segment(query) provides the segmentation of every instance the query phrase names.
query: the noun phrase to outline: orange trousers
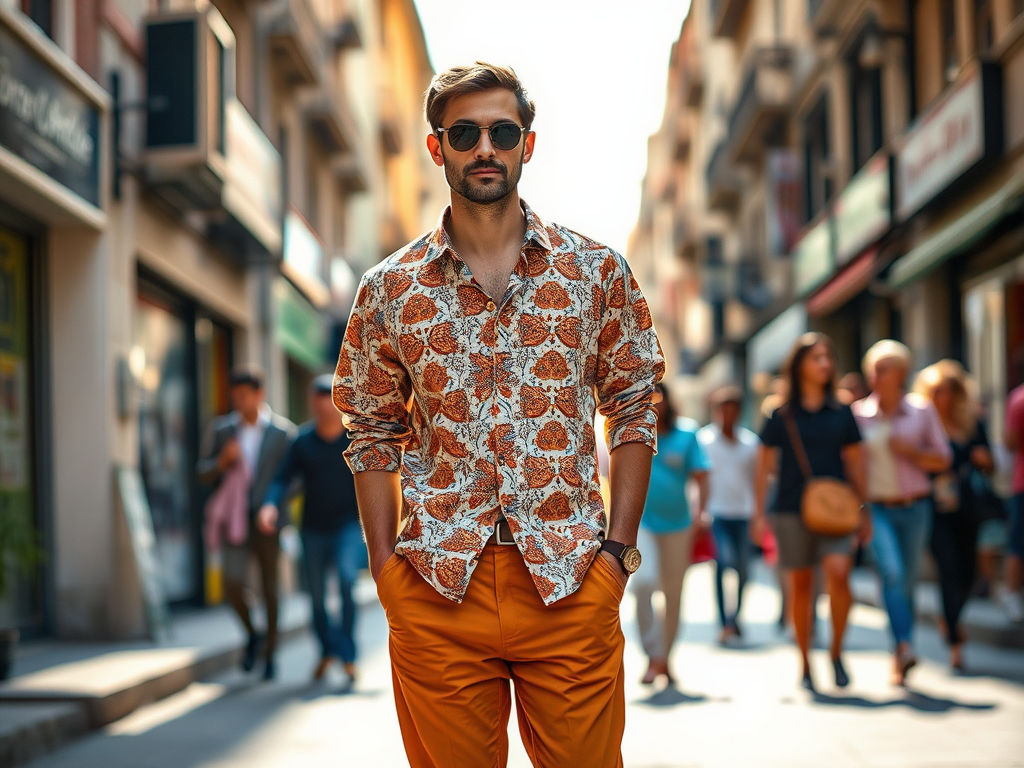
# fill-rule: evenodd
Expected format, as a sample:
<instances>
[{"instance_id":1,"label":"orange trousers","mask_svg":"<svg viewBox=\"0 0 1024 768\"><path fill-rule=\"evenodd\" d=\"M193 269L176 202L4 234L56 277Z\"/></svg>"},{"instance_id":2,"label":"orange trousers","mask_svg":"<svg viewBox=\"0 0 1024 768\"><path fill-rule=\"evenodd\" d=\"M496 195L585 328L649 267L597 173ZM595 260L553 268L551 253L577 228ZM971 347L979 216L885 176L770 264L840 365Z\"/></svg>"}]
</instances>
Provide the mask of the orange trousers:
<instances>
[{"instance_id":1,"label":"orange trousers","mask_svg":"<svg viewBox=\"0 0 1024 768\"><path fill-rule=\"evenodd\" d=\"M394 554L378 577L378 592L390 626L390 651L397 711L410 768L505 768L509 752L508 726L512 697L509 683L513 683L519 725L525 748L535 768L622 768L620 747L625 723L623 654L624 640L618 615L623 591L612 564L598 555L577 592L548 606L543 605L517 548L491 544L485 548L462 604L456 604L437 593L403 558Z\"/></svg>"}]
</instances>

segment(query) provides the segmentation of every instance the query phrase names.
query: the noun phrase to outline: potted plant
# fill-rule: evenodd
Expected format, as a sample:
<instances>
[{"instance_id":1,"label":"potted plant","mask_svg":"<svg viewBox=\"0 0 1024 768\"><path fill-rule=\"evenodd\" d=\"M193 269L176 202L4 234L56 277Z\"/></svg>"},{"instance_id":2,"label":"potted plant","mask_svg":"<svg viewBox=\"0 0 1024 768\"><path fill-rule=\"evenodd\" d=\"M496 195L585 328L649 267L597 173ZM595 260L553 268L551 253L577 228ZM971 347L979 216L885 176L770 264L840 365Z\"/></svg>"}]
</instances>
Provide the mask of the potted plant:
<instances>
[{"instance_id":1,"label":"potted plant","mask_svg":"<svg viewBox=\"0 0 1024 768\"><path fill-rule=\"evenodd\" d=\"M44 557L45 553L38 543L38 535L26 516L12 509L8 499L0 495L0 600L6 599L11 583L12 573L20 573L26 576L31 576ZM19 635L17 628L5 627L0 623L0 680L6 680L12 667Z\"/></svg>"}]
</instances>

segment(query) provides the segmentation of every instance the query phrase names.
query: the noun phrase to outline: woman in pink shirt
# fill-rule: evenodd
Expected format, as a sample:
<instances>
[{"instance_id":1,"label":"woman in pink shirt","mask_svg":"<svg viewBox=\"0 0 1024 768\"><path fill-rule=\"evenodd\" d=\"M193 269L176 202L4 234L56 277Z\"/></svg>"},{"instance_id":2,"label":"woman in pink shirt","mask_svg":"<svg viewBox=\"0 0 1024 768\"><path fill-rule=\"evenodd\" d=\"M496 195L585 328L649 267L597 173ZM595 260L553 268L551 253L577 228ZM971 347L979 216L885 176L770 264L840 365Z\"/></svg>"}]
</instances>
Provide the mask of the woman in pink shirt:
<instances>
[{"instance_id":1,"label":"woman in pink shirt","mask_svg":"<svg viewBox=\"0 0 1024 768\"><path fill-rule=\"evenodd\" d=\"M874 534L870 547L882 579L884 599L895 644L893 681L902 686L908 672L916 663L911 643L914 617L914 589L921 557L929 538L932 513L932 475L947 471L953 456L940 420L931 402L918 395L906 394L905 385L911 366L911 354L907 346L892 340L883 340L872 346L865 356L862 368L873 394L854 404L853 411L864 439L869 500L871 504Z\"/></svg>"}]
</instances>

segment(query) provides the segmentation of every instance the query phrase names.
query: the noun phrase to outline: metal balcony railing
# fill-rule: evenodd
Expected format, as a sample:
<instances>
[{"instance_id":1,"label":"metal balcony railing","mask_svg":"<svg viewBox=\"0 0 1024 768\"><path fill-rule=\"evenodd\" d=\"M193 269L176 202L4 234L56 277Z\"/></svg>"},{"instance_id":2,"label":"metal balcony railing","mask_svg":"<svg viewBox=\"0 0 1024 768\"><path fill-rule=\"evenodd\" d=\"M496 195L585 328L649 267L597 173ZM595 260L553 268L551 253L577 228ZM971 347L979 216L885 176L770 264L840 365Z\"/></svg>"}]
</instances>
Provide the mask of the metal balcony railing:
<instances>
[{"instance_id":1,"label":"metal balcony railing","mask_svg":"<svg viewBox=\"0 0 1024 768\"><path fill-rule=\"evenodd\" d=\"M793 69L793 50L787 46L773 46L756 50L746 75L740 93L729 118L728 136L732 158L737 162L750 162L759 158L764 148L778 142L781 138L781 125L787 114L792 97Z\"/></svg>"}]
</instances>

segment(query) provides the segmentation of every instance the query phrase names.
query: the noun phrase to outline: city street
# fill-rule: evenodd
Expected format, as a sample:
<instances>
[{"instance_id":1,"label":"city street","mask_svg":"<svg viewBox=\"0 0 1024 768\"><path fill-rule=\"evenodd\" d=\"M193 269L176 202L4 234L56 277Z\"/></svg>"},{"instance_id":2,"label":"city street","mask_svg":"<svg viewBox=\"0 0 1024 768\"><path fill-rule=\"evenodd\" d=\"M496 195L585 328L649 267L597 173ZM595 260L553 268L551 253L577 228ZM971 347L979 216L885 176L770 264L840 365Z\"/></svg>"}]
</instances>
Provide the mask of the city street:
<instances>
[{"instance_id":1,"label":"city street","mask_svg":"<svg viewBox=\"0 0 1024 768\"><path fill-rule=\"evenodd\" d=\"M637 684L645 663L636 643L629 596L624 602L629 709L624 749L625 765L634 768L854 766L1010 768L1024 765L1024 658L1020 652L970 645L967 652L968 676L952 677L943 663L944 650L933 627L919 626L918 643L923 659L906 690L889 687L884 614L876 608L854 607L847 665L854 683L843 693L831 688L824 651L817 651L819 693L815 698L797 688L797 658L786 637L777 632L778 598L764 576L749 588L745 610L745 649L722 649L716 646L711 566L698 565L687 576L685 613L687 622L674 664L681 682L678 689L651 690ZM396 768L406 765L392 703L383 615L369 582L361 584L362 677L353 692L338 694L340 679L314 685L308 681L317 653L311 635L288 644L280 657L280 679L267 685L232 672L146 707L79 742L32 765L38 768L265 768L272 766L364 766ZM510 766L530 766L515 734ZM820 623L819 636L827 639L826 623Z\"/></svg>"}]
</instances>

